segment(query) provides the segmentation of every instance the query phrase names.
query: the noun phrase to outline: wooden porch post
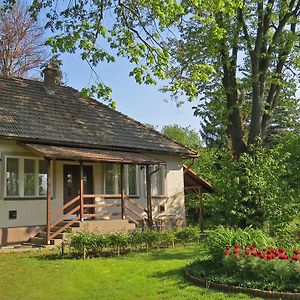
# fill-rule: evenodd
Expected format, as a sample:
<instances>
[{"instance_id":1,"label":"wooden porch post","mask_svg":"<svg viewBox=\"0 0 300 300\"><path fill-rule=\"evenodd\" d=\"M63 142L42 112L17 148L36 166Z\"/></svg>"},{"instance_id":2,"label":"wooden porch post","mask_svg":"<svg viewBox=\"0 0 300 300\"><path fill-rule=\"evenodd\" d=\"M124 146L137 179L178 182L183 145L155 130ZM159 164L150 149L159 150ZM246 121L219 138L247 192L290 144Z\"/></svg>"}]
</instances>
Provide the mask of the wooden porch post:
<instances>
[{"instance_id":1,"label":"wooden porch post","mask_svg":"<svg viewBox=\"0 0 300 300\"><path fill-rule=\"evenodd\" d=\"M121 177L121 215L122 219L125 219L125 204L124 199L125 201L125 196L124 179L124 166L122 163L121 166L120 170L121 174L120 173Z\"/></svg>"},{"instance_id":2,"label":"wooden porch post","mask_svg":"<svg viewBox=\"0 0 300 300\"><path fill-rule=\"evenodd\" d=\"M47 159L47 227L46 244L49 244L50 242L50 235L51 217L51 190L52 186L51 177L51 160L49 159Z\"/></svg>"},{"instance_id":3,"label":"wooden porch post","mask_svg":"<svg viewBox=\"0 0 300 300\"><path fill-rule=\"evenodd\" d=\"M146 179L147 197L147 207L148 217L149 225L152 225L153 218L152 217L152 203L151 186L151 179L150 168L148 164L146 167Z\"/></svg>"},{"instance_id":4,"label":"wooden porch post","mask_svg":"<svg viewBox=\"0 0 300 300\"><path fill-rule=\"evenodd\" d=\"M84 200L83 196L84 192L84 184L83 167L83 163L84 162L80 161L80 220L83 221L84 217L84 207L83 209L84 204Z\"/></svg>"}]
</instances>

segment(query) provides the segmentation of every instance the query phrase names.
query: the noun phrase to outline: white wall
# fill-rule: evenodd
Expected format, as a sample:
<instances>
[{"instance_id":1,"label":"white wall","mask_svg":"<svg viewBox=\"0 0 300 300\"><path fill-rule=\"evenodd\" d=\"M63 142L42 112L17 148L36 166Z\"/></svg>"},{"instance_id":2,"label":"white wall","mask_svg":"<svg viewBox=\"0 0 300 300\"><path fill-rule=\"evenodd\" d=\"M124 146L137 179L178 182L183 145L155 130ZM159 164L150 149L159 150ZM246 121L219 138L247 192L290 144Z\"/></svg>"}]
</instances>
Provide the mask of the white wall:
<instances>
[{"instance_id":1,"label":"white wall","mask_svg":"<svg viewBox=\"0 0 300 300\"><path fill-rule=\"evenodd\" d=\"M46 225L46 199L38 199L32 200L28 199L12 200L4 200L5 171L4 168L5 155L36 156L14 142L4 140L0 140L0 156L2 160L0 164L0 227L14 227L23 226ZM178 156L156 155L148 154L166 162L166 191L165 196L157 197L153 197L153 216L156 217L160 216L159 209L160 204L165 206L165 211L162 215L170 216L171 219L180 219L183 223L185 219L184 204L184 183L183 176L182 159ZM63 164L79 164L71 161L55 161L52 166L53 170L53 183L54 189L52 203L52 212L59 207L63 206ZM85 163L85 165L93 165L93 181L95 194L103 194L103 164L95 163ZM139 189L140 193L139 198L133 199L137 202L146 207L146 191L144 169L139 168ZM119 216L111 216L112 212L120 212L120 207L113 209L98 208L96 211L102 215L101 218L119 218ZM17 220L9 220L8 215L9 210L17 210ZM94 199L96 203L104 203L103 199L98 198ZM111 199L109 203L114 203Z\"/></svg>"}]
</instances>

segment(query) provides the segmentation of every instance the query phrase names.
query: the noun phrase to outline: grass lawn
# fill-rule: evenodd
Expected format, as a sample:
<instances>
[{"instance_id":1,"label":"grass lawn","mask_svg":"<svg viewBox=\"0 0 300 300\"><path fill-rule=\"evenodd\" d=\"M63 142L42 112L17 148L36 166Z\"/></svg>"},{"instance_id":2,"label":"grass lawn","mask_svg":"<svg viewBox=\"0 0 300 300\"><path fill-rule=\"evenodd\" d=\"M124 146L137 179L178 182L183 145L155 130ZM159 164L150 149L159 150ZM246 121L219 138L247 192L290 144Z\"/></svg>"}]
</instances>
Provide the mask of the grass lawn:
<instances>
[{"instance_id":1,"label":"grass lawn","mask_svg":"<svg viewBox=\"0 0 300 300\"><path fill-rule=\"evenodd\" d=\"M202 252L197 248L191 246L184 248L167 249L163 251L155 251L148 253L132 253L119 257L81 260L69 259L58 259L56 255L57 250L36 252L0 254L0 300L15 299L101 299L107 300L114 299L122 300L129 299L209 299L213 300L224 299L251 299L244 294L230 295L198 287L191 284L184 278L183 273L184 266L194 260Z\"/></svg>"}]
</instances>

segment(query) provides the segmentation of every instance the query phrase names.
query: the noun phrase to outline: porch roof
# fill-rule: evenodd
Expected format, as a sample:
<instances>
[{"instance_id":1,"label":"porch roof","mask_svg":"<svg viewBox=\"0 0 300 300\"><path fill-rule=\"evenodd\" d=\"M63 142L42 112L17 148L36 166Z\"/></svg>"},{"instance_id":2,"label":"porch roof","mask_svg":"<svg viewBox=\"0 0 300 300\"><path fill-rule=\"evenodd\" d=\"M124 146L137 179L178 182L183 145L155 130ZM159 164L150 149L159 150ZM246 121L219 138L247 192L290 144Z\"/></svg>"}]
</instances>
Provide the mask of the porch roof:
<instances>
[{"instance_id":1,"label":"porch roof","mask_svg":"<svg viewBox=\"0 0 300 300\"><path fill-rule=\"evenodd\" d=\"M79 148L60 146L51 145L35 144L22 144L25 148L29 149L37 154L37 155L42 156L47 159L62 160L82 161L99 162L120 163L131 164L150 165L165 164L165 162L163 161L145 154L134 152L125 152L108 150L104 150L84 148Z\"/></svg>"}]
</instances>

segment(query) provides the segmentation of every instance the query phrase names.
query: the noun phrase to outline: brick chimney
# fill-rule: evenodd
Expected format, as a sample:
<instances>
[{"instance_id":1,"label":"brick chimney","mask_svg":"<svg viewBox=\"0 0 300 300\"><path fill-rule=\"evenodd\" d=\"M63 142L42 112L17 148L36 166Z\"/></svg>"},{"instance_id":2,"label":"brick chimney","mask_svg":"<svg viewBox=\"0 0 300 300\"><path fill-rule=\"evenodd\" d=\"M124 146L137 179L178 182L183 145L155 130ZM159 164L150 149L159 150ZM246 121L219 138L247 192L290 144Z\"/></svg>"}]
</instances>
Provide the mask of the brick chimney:
<instances>
[{"instance_id":1,"label":"brick chimney","mask_svg":"<svg viewBox=\"0 0 300 300\"><path fill-rule=\"evenodd\" d=\"M61 60L59 60L57 56L55 56L51 58L50 62L45 65L44 66L43 74L44 76L44 87L48 95L55 95L55 90L57 86L61 84L62 77L62 73L60 68L61 64Z\"/></svg>"},{"instance_id":2,"label":"brick chimney","mask_svg":"<svg viewBox=\"0 0 300 300\"><path fill-rule=\"evenodd\" d=\"M55 93L56 84L57 70L53 69L48 65L44 68L43 72L44 76L44 85L46 92L50 95L54 95Z\"/></svg>"}]
</instances>

